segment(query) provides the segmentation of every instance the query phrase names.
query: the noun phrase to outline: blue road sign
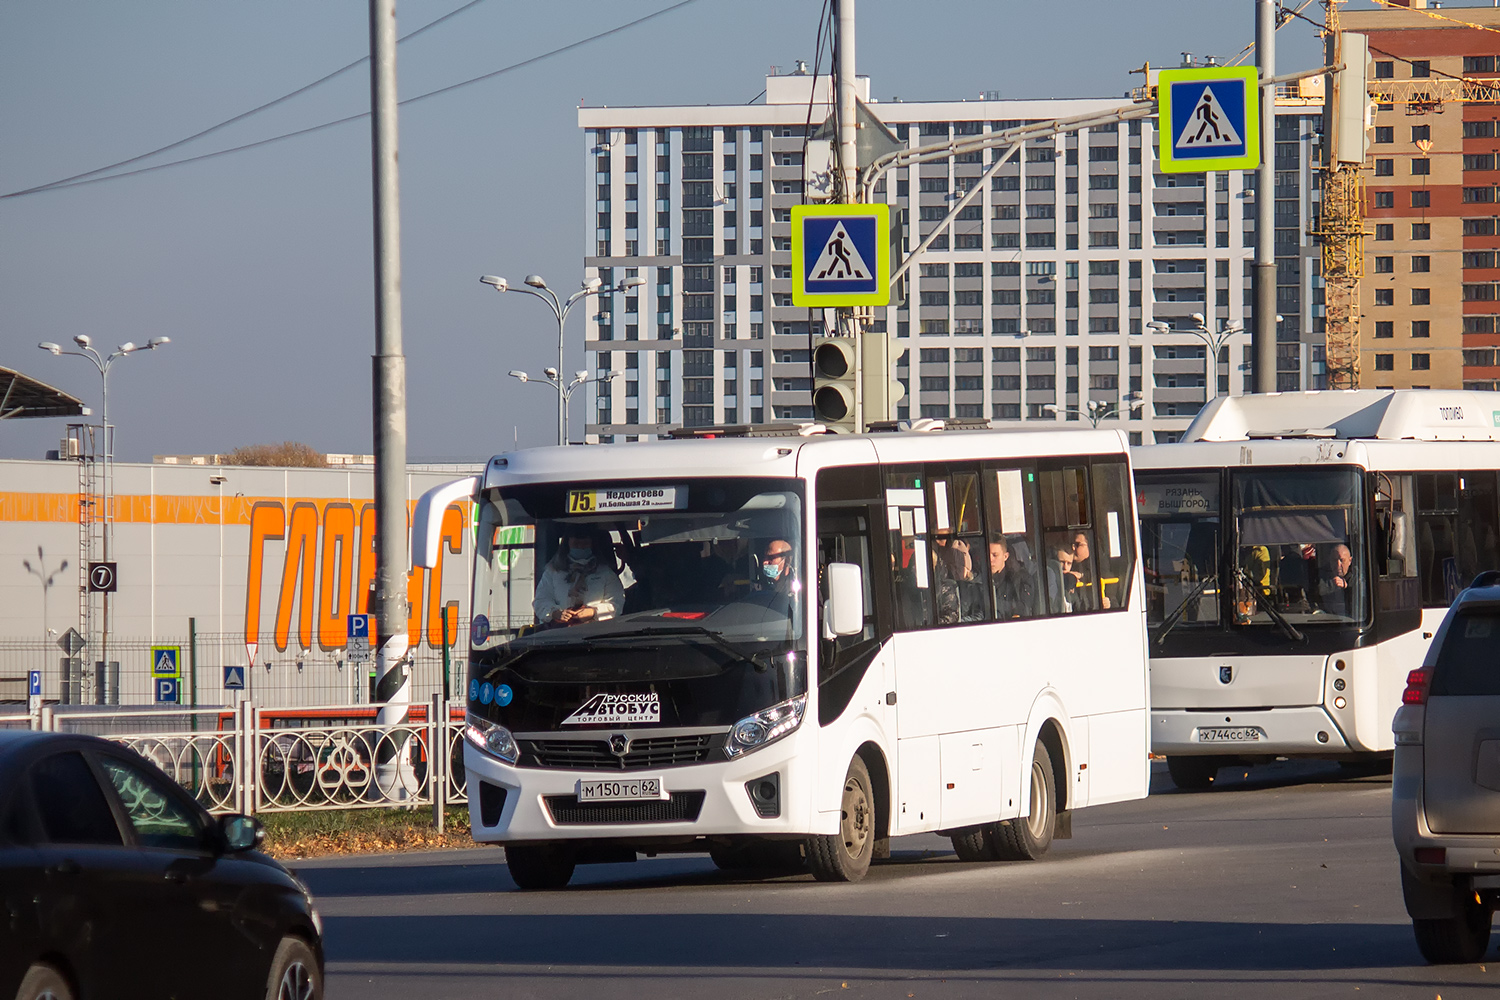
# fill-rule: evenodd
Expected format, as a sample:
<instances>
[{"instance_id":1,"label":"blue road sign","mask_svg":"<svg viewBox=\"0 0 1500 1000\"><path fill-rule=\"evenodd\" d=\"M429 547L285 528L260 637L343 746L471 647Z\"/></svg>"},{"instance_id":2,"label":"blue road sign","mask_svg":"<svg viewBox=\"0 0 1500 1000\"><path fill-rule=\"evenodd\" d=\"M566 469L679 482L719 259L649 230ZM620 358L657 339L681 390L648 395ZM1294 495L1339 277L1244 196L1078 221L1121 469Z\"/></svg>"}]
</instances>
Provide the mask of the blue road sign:
<instances>
[{"instance_id":1,"label":"blue road sign","mask_svg":"<svg viewBox=\"0 0 1500 1000\"><path fill-rule=\"evenodd\" d=\"M42 693L42 679L40 670L31 670L28 674L28 697L39 697Z\"/></svg>"},{"instance_id":2,"label":"blue road sign","mask_svg":"<svg viewBox=\"0 0 1500 1000\"><path fill-rule=\"evenodd\" d=\"M228 690L243 690L245 686L245 668L238 666L224 666L224 672L223 689Z\"/></svg>"},{"instance_id":3,"label":"blue road sign","mask_svg":"<svg viewBox=\"0 0 1500 1000\"><path fill-rule=\"evenodd\" d=\"M888 304L890 291L889 206L884 204L795 205L792 209L793 304L808 308Z\"/></svg>"},{"instance_id":4,"label":"blue road sign","mask_svg":"<svg viewBox=\"0 0 1500 1000\"><path fill-rule=\"evenodd\" d=\"M362 638L368 641L369 635L370 614L349 614L347 618L347 630L349 638Z\"/></svg>"},{"instance_id":5,"label":"blue road sign","mask_svg":"<svg viewBox=\"0 0 1500 1000\"><path fill-rule=\"evenodd\" d=\"M176 677L170 678L154 678L155 699L156 703L177 703L179 699L179 682Z\"/></svg>"},{"instance_id":6,"label":"blue road sign","mask_svg":"<svg viewBox=\"0 0 1500 1000\"><path fill-rule=\"evenodd\" d=\"M176 646L154 646L151 650L151 677L156 678L176 678L181 676L181 648Z\"/></svg>"},{"instance_id":7,"label":"blue road sign","mask_svg":"<svg viewBox=\"0 0 1500 1000\"><path fill-rule=\"evenodd\" d=\"M1164 172L1201 172L1211 170L1255 169L1259 164L1260 121L1256 69L1252 67L1218 67L1165 70L1158 75L1158 119L1162 124L1160 139L1160 166Z\"/></svg>"}]
</instances>

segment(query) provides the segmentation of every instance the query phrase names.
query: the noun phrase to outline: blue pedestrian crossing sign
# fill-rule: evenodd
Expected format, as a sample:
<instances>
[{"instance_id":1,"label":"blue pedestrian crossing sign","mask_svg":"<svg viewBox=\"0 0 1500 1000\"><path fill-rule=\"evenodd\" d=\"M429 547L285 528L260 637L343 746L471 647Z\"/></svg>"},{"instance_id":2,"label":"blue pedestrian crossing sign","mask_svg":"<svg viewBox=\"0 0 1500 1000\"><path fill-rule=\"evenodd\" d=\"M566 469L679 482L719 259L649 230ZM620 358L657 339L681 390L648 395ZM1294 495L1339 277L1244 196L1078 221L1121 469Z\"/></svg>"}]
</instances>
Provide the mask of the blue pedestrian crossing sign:
<instances>
[{"instance_id":1,"label":"blue pedestrian crossing sign","mask_svg":"<svg viewBox=\"0 0 1500 1000\"><path fill-rule=\"evenodd\" d=\"M181 648L176 646L156 646L151 648L151 677L156 678L177 678L181 676Z\"/></svg>"},{"instance_id":2,"label":"blue pedestrian crossing sign","mask_svg":"<svg viewBox=\"0 0 1500 1000\"><path fill-rule=\"evenodd\" d=\"M245 690L245 668L240 666L225 666L223 670L224 674L223 686L224 690Z\"/></svg>"},{"instance_id":3,"label":"blue pedestrian crossing sign","mask_svg":"<svg viewBox=\"0 0 1500 1000\"><path fill-rule=\"evenodd\" d=\"M791 241L793 284L792 300L794 306L810 308L888 304L890 295L889 206L884 204L822 204L791 207L792 236Z\"/></svg>"},{"instance_id":4,"label":"blue pedestrian crossing sign","mask_svg":"<svg viewBox=\"0 0 1500 1000\"><path fill-rule=\"evenodd\" d=\"M155 678L153 682L156 703L179 703L179 679L174 678Z\"/></svg>"},{"instance_id":5,"label":"blue pedestrian crossing sign","mask_svg":"<svg viewBox=\"0 0 1500 1000\"><path fill-rule=\"evenodd\" d=\"M1260 161L1260 119L1257 71L1255 67L1218 67L1161 70L1157 82L1160 165L1163 172L1202 172L1212 170L1257 169Z\"/></svg>"}]
</instances>

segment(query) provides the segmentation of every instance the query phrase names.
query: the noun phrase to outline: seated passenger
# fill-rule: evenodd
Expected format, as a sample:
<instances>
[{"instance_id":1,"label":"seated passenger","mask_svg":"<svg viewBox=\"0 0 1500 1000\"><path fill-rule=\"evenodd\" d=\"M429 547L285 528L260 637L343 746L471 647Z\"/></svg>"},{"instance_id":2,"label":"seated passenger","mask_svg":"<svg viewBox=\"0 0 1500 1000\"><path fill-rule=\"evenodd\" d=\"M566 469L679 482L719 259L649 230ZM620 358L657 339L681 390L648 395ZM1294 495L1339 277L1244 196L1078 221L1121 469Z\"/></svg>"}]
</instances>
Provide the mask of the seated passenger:
<instances>
[{"instance_id":1,"label":"seated passenger","mask_svg":"<svg viewBox=\"0 0 1500 1000\"><path fill-rule=\"evenodd\" d=\"M1000 620L1033 616L1034 612L1034 592L1032 582L1025 570L1011 556L1009 543L1001 532L992 532L989 538L988 547L990 570L990 583L993 600L995 618Z\"/></svg>"},{"instance_id":2,"label":"seated passenger","mask_svg":"<svg viewBox=\"0 0 1500 1000\"><path fill-rule=\"evenodd\" d=\"M1052 558L1046 567L1047 579L1047 596L1048 614L1055 615L1071 613L1075 610L1073 599L1079 578L1072 572L1073 550L1071 541L1062 537L1052 548Z\"/></svg>"},{"instance_id":3,"label":"seated passenger","mask_svg":"<svg viewBox=\"0 0 1500 1000\"><path fill-rule=\"evenodd\" d=\"M624 597L622 584L612 565L610 554L605 551L606 562L601 563L595 553L593 533L581 528L569 528L565 534L556 554L547 564L537 584L533 604L538 623L565 626L596 620L605 620L615 617L623 605Z\"/></svg>"},{"instance_id":4,"label":"seated passenger","mask_svg":"<svg viewBox=\"0 0 1500 1000\"><path fill-rule=\"evenodd\" d=\"M1073 555L1072 571L1077 579L1077 587L1074 597L1074 604L1080 610L1097 610L1101 607L1108 610L1111 606L1108 596L1102 592L1100 581L1094 579L1088 533L1080 530L1073 533L1072 551Z\"/></svg>"}]
</instances>

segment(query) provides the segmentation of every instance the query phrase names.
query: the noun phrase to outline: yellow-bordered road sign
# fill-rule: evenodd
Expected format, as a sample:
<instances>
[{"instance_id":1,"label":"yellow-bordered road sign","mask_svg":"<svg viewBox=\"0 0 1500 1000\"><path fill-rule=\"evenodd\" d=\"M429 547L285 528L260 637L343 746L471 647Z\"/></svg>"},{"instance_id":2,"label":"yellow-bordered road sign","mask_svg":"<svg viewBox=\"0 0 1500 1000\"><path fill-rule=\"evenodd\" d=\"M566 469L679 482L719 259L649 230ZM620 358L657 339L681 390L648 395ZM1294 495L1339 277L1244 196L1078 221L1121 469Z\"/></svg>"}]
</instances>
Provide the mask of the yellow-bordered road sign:
<instances>
[{"instance_id":1,"label":"yellow-bordered road sign","mask_svg":"<svg viewBox=\"0 0 1500 1000\"><path fill-rule=\"evenodd\" d=\"M1160 71L1157 82L1160 165L1163 172L1196 172L1258 168L1260 160L1260 120L1257 72L1254 66L1232 67L1209 67Z\"/></svg>"},{"instance_id":2,"label":"yellow-bordered road sign","mask_svg":"<svg viewBox=\"0 0 1500 1000\"><path fill-rule=\"evenodd\" d=\"M793 305L801 307L833 307L889 304L890 290L889 206L885 204L822 204L791 207L792 245Z\"/></svg>"}]
</instances>

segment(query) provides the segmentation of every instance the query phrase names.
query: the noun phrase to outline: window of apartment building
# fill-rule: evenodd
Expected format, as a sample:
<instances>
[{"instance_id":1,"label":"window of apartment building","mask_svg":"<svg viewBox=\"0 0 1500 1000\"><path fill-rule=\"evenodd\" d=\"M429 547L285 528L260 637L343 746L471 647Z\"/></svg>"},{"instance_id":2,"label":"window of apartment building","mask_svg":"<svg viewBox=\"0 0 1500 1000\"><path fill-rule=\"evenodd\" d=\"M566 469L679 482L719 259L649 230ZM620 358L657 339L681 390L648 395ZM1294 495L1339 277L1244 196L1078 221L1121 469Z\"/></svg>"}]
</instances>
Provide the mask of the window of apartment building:
<instances>
[{"instance_id":1,"label":"window of apartment building","mask_svg":"<svg viewBox=\"0 0 1500 1000\"><path fill-rule=\"evenodd\" d=\"M1480 186L1478 187L1463 187L1462 192L1462 199L1464 203L1475 204L1493 203L1495 199L1494 194L1494 188L1490 186Z\"/></svg>"},{"instance_id":2,"label":"window of apartment building","mask_svg":"<svg viewBox=\"0 0 1500 1000\"><path fill-rule=\"evenodd\" d=\"M1374 143L1379 144L1390 144L1394 142L1394 128L1391 126L1377 126L1374 130Z\"/></svg>"},{"instance_id":3,"label":"window of apartment building","mask_svg":"<svg viewBox=\"0 0 1500 1000\"><path fill-rule=\"evenodd\" d=\"M1463 170L1495 170L1495 153L1463 154Z\"/></svg>"},{"instance_id":4,"label":"window of apartment building","mask_svg":"<svg viewBox=\"0 0 1500 1000\"><path fill-rule=\"evenodd\" d=\"M1375 354L1375 370L1380 371L1394 371L1394 354Z\"/></svg>"},{"instance_id":5,"label":"window of apartment building","mask_svg":"<svg viewBox=\"0 0 1500 1000\"><path fill-rule=\"evenodd\" d=\"M1424 353L1413 353L1411 356L1411 369L1415 371L1421 371L1430 370L1430 354Z\"/></svg>"},{"instance_id":6,"label":"window of apartment building","mask_svg":"<svg viewBox=\"0 0 1500 1000\"><path fill-rule=\"evenodd\" d=\"M1375 79L1394 79L1394 61L1375 61Z\"/></svg>"},{"instance_id":7,"label":"window of apartment building","mask_svg":"<svg viewBox=\"0 0 1500 1000\"><path fill-rule=\"evenodd\" d=\"M1394 258L1391 256L1376 256L1374 259L1374 265L1373 269L1374 273L1394 273Z\"/></svg>"},{"instance_id":8,"label":"window of apartment building","mask_svg":"<svg viewBox=\"0 0 1500 1000\"><path fill-rule=\"evenodd\" d=\"M1430 256L1424 255L1413 255L1411 258L1411 271L1415 273L1425 273L1430 271L1430 264L1431 260Z\"/></svg>"},{"instance_id":9,"label":"window of apartment building","mask_svg":"<svg viewBox=\"0 0 1500 1000\"><path fill-rule=\"evenodd\" d=\"M1495 73L1496 60L1494 55L1486 55L1484 56L1465 56L1463 62L1463 73Z\"/></svg>"},{"instance_id":10,"label":"window of apartment building","mask_svg":"<svg viewBox=\"0 0 1500 1000\"><path fill-rule=\"evenodd\" d=\"M1375 227L1375 241L1390 241L1394 239L1394 226L1391 224L1377 224Z\"/></svg>"},{"instance_id":11,"label":"window of apartment building","mask_svg":"<svg viewBox=\"0 0 1500 1000\"><path fill-rule=\"evenodd\" d=\"M1428 223L1413 223L1411 227L1411 239L1415 241L1421 241L1430 240L1431 236L1431 225Z\"/></svg>"},{"instance_id":12,"label":"window of apartment building","mask_svg":"<svg viewBox=\"0 0 1500 1000\"><path fill-rule=\"evenodd\" d=\"M1392 321L1377 321L1375 324L1375 334L1376 339L1393 339L1393 329L1394 325Z\"/></svg>"},{"instance_id":13,"label":"window of apartment building","mask_svg":"<svg viewBox=\"0 0 1500 1000\"><path fill-rule=\"evenodd\" d=\"M1411 159L1411 175L1423 176L1430 175L1431 169L1431 159L1423 157L1420 157Z\"/></svg>"},{"instance_id":14,"label":"window of apartment building","mask_svg":"<svg viewBox=\"0 0 1500 1000\"><path fill-rule=\"evenodd\" d=\"M1429 305L1431 300L1429 288L1411 288L1411 305Z\"/></svg>"},{"instance_id":15,"label":"window of apartment building","mask_svg":"<svg viewBox=\"0 0 1500 1000\"><path fill-rule=\"evenodd\" d=\"M1411 125L1411 141L1415 143L1423 141L1430 141L1431 137L1431 129L1430 125Z\"/></svg>"},{"instance_id":16,"label":"window of apartment building","mask_svg":"<svg viewBox=\"0 0 1500 1000\"><path fill-rule=\"evenodd\" d=\"M1411 60L1410 65L1411 77L1414 79L1431 77L1430 60Z\"/></svg>"},{"instance_id":17,"label":"window of apartment building","mask_svg":"<svg viewBox=\"0 0 1500 1000\"><path fill-rule=\"evenodd\" d=\"M1462 220L1462 232L1464 236L1495 236L1495 218L1466 219Z\"/></svg>"},{"instance_id":18,"label":"window of apartment building","mask_svg":"<svg viewBox=\"0 0 1500 1000\"><path fill-rule=\"evenodd\" d=\"M1430 338L1430 322L1426 320L1414 320L1411 324L1411 336L1414 338Z\"/></svg>"},{"instance_id":19,"label":"window of apartment building","mask_svg":"<svg viewBox=\"0 0 1500 1000\"><path fill-rule=\"evenodd\" d=\"M1495 123L1492 119L1483 121L1464 121L1463 126L1463 138L1492 138L1495 134Z\"/></svg>"},{"instance_id":20,"label":"window of apartment building","mask_svg":"<svg viewBox=\"0 0 1500 1000\"><path fill-rule=\"evenodd\" d=\"M1372 207L1376 209L1389 209L1394 207L1394 191L1376 191L1372 193Z\"/></svg>"},{"instance_id":21,"label":"window of apartment building","mask_svg":"<svg viewBox=\"0 0 1500 1000\"><path fill-rule=\"evenodd\" d=\"M1374 172L1375 176L1394 176L1394 160L1389 158L1376 158L1375 163Z\"/></svg>"},{"instance_id":22,"label":"window of apartment building","mask_svg":"<svg viewBox=\"0 0 1500 1000\"><path fill-rule=\"evenodd\" d=\"M1373 293L1373 304L1376 306L1391 306L1394 302L1394 289L1388 288L1375 289Z\"/></svg>"}]
</instances>

